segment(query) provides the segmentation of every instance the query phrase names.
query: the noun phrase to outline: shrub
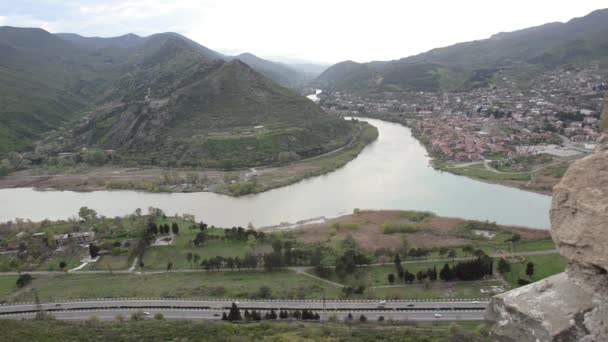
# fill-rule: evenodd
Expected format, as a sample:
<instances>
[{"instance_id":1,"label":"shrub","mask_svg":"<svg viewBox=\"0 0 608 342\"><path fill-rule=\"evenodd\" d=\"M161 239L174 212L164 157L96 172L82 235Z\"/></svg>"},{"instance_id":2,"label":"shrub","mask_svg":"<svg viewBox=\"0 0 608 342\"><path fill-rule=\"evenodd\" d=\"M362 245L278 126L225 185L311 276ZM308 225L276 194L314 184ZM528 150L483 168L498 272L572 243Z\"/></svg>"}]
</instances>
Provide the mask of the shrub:
<instances>
[{"instance_id":1,"label":"shrub","mask_svg":"<svg viewBox=\"0 0 608 342\"><path fill-rule=\"evenodd\" d=\"M331 228L337 230L335 231L346 230L356 230L360 227L355 223L336 223L338 222L331 224Z\"/></svg>"},{"instance_id":2,"label":"shrub","mask_svg":"<svg viewBox=\"0 0 608 342\"><path fill-rule=\"evenodd\" d=\"M135 311L131 316L131 320L134 321L139 321L144 320L145 316L146 315L142 312L144 311Z\"/></svg>"},{"instance_id":3,"label":"shrub","mask_svg":"<svg viewBox=\"0 0 608 342\"><path fill-rule=\"evenodd\" d=\"M402 211L399 215L400 217L405 218L411 221L416 222L420 222L424 220L435 216L435 214L431 212L419 211Z\"/></svg>"},{"instance_id":4,"label":"shrub","mask_svg":"<svg viewBox=\"0 0 608 342\"><path fill-rule=\"evenodd\" d=\"M16 284L18 288L22 288L30 284L33 278L32 277L30 274L25 273L25 274L20 275L16 282Z\"/></svg>"},{"instance_id":5,"label":"shrub","mask_svg":"<svg viewBox=\"0 0 608 342\"><path fill-rule=\"evenodd\" d=\"M382 224L382 230L384 234L405 233L409 233L417 231L417 229L416 225L410 223L406 223L392 222L387 221Z\"/></svg>"}]
</instances>

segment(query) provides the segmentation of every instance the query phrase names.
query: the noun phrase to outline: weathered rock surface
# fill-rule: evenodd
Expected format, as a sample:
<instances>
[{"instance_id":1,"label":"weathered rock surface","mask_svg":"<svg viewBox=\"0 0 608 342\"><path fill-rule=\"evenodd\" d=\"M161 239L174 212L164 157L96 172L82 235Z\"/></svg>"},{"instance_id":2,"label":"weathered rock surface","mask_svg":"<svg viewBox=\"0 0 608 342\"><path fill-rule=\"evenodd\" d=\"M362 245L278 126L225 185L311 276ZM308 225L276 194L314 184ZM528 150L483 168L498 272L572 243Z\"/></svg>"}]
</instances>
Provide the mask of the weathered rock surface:
<instances>
[{"instance_id":1,"label":"weathered rock surface","mask_svg":"<svg viewBox=\"0 0 608 342\"><path fill-rule=\"evenodd\" d=\"M572 164L561 182L554 187L551 214L552 229L551 233L560 253L568 259L587 266L593 266L608 270L608 151L602 151L584 158Z\"/></svg>"},{"instance_id":2,"label":"weathered rock surface","mask_svg":"<svg viewBox=\"0 0 608 342\"><path fill-rule=\"evenodd\" d=\"M595 153L572 164L560 183L554 188L551 212L552 236L561 254L569 260L568 270L545 280L493 297L486 312L487 320L494 323L491 332L493 340L505 342L542 342L546 341L561 342L571 341L590 342L608 341L608 95L604 101L604 108L601 127L603 134Z\"/></svg>"},{"instance_id":3,"label":"weathered rock surface","mask_svg":"<svg viewBox=\"0 0 608 342\"><path fill-rule=\"evenodd\" d=\"M578 341L589 333L582 323L584 314L593 309L592 294L579 286L565 273L561 273L533 284L528 285L497 296L493 298L486 312L486 318L494 322L493 335L497 341L506 342L567 341Z\"/></svg>"}]
</instances>

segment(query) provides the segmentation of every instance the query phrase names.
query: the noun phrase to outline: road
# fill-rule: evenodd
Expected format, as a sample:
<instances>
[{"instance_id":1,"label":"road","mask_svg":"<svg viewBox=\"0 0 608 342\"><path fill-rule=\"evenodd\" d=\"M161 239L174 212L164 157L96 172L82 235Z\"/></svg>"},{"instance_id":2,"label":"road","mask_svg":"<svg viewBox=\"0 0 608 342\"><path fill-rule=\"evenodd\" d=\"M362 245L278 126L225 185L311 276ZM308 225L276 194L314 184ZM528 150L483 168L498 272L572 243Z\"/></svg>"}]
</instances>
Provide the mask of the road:
<instances>
[{"instance_id":1,"label":"road","mask_svg":"<svg viewBox=\"0 0 608 342\"><path fill-rule=\"evenodd\" d=\"M489 303L485 301L390 301L383 304L375 300L342 301L300 300L248 300L246 301L235 301L241 309L252 309L267 311L272 309L297 310L308 309L322 314L324 309L327 315L335 315L340 319L345 318L350 313L356 318L363 313L369 320L376 320L382 315L385 319L402 320L483 320L483 312ZM34 317L36 312L42 310L52 313L58 319L87 319L92 316L102 319L114 319L119 313L128 318L132 313L139 310L149 312L152 316L159 311L168 319L218 319L233 303L233 299L213 300L137 299L108 299L106 300L89 300L35 304L29 303L0 305L0 318L13 319ZM442 317L435 317L436 313Z\"/></svg>"},{"instance_id":2,"label":"road","mask_svg":"<svg viewBox=\"0 0 608 342\"><path fill-rule=\"evenodd\" d=\"M483 320L484 311L453 311L449 312L437 311L404 312L386 311L368 311L361 310L357 311L347 312L342 311L338 312L328 311L325 312L325 319L332 317L342 320L346 319L350 312L355 322L359 319L360 315L365 315L368 320L376 322L381 315L385 320L402 321L457 321L461 320L470 321L479 321ZM82 310L59 312L53 312L54 319L63 320L86 320L94 317L100 320L116 320L120 314L124 319L129 320L131 315L138 310L132 309L97 309L95 310ZM215 310L155 309L144 311L151 314L145 317L148 319L152 319L156 313L161 313L165 319L178 319L197 320L201 319L210 320L219 320L224 311L220 310ZM24 314L13 314L0 316L0 319L31 319L35 316L34 312ZM323 320L324 315L322 311L316 310L312 312L319 313ZM436 313L442 317L435 317Z\"/></svg>"}]
</instances>

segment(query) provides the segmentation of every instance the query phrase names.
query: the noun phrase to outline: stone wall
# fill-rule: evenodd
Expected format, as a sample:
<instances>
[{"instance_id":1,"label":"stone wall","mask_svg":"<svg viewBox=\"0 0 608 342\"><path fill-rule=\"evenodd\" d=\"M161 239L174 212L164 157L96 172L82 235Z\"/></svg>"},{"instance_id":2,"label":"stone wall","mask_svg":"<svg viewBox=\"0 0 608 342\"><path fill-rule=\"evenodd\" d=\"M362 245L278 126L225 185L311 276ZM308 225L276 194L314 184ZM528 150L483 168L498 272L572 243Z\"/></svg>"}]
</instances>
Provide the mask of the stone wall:
<instances>
[{"instance_id":1,"label":"stone wall","mask_svg":"<svg viewBox=\"0 0 608 342\"><path fill-rule=\"evenodd\" d=\"M493 340L507 342L576 341L587 342L608 341L608 94L605 99L601 127L603 135L595 153L573 163L559 184L554 187L551 214L551 234L560 253L568 259L569 265L565 272L535 283L493 297L486 312L486 319L494 324L491 331Z\"/></svg>"}]
</instances>

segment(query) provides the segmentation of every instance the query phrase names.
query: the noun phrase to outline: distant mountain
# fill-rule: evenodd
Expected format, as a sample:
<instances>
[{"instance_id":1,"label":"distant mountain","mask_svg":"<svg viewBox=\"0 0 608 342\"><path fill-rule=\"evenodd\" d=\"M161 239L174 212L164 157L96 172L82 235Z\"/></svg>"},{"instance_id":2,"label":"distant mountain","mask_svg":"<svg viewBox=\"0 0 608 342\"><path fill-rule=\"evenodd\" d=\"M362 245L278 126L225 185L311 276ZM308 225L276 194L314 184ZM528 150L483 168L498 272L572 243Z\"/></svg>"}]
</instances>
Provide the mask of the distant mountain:
<instances>
[{"instance_id":1,"label":"distant mountain","mask_svg":"<svg viewBox=\"0 0 608 342\"><path fill-rule=\"evenodd\" d=\"M276 56L270 57L264 57L267 59L274 62L283 64L289 67L306 75L312 79L317 77L328 68L332 65L331 64L323 63L319 63L297 58L284 57Z\"/></svg>"},{"instance_id":2,"label":"distant mountain","mask_svg":"<svg viewBox=\"0 0 608 342\"><path fill-rule=\"evenodd\" d=\"M225 61L221 55L177 34L166 33L143 37L132 35L113 38L86 38L75 35L53 35L41 29L4 28L0 29L0 125L0 154L15 149L25 149L38 139L37 150L45 155L62 152L78 151L83 148L115 150L117 161L133 164L229 166L247 166L275 162L281 152L307 157L337 148L350 140L356 128L353 124L326 114L313 102L274 82L239 60Z\"/></svg>"},{"instance_id":3,"label":"distant mountain","mask_svg":"<svg viewBox=\"0 0 608 342\"><path fill-rule=\"evenodd\" d=\"M229 59L237 59L245 63L264 75L282 85L289 87L293 87L299 85L308 80L305 75L283 64L274 62L260 58L250 53L245 53L232 57L227 58Z\"/></svg>"},{"instance_id":4,"label":"distant mountain","mask_svg":"<svg viewBox=\"0 0 608 342\"><path fill-rule=\"evenodd\" d=\"M235 59L239 59L267 77L284 86L291 87L297 86L316 77L303 72L298 71L284 64L266 60L249 53L244 53L237 56L228 56L212 50L176 33L162 33L153 35L146 37L141 37L134 34L129 34L117 37L99 38L101 37L85 37L71 33L58 33L57 36L80 47L91 50L104 50L107 54L112 49L120 48L127 49L138 48L150 41L156 41L164 39L168 37L177 37L189 43L190 46L200 51L205 57L210 58L223 59L227 61Z\"/></svg>"},{"instance_id":5,"label":"distant mountain","mask_svg":"<svg viewBox=\"0 0 608 342\"><path fill-rule=\"evenodd\" d=\"M110 50L113 48L132 49L140 48L146 45L156 45L160 44L168 39L177 38L185 42L189 46L201 53L204 56L208 58L216 58L223 59L223 55L181 35L171 32L166 32L143 37L133 34L127 34L122 36L105 38L97 37L85 37L71 33L57 33L56 36L70 42L79 47L91 50L99 50L103 49Z\"/></svg>"},{"instance_id":6,"label":"distant mountain","mask_svg":"<svg viewBox=\"0 0 608 342\"><path fill-rule=\"evenodd\" d=\"M520 70L541 70L569 64L586 63L596 61L606 68L608 61L608 9L593 12L585 17L573 19L566 23L553 23L508 33L499 33L488 39L458 44L443 48L434 49L422 54L394 61L365 63L343 62L332 66L316 79L317 85L331 89L357 91L412 90L434 91L472 88L487 83L498 70L506 68L516 68Z\"/></svg>"},{"instance_id":7,"label":"distant mountain","mask_svg":"<svg viewBox=\"0 0 608 342\"><path fill-rule=\"evenodd\" d=\"M72 33L56 33L55 35L60 38L75 44L92 50L103 49L111 47L130 48L136 46L141 45L145 39L135 34L128 34L121 36L108 38L94 37L85 37Z\"/></svg>"}]
</instances>

